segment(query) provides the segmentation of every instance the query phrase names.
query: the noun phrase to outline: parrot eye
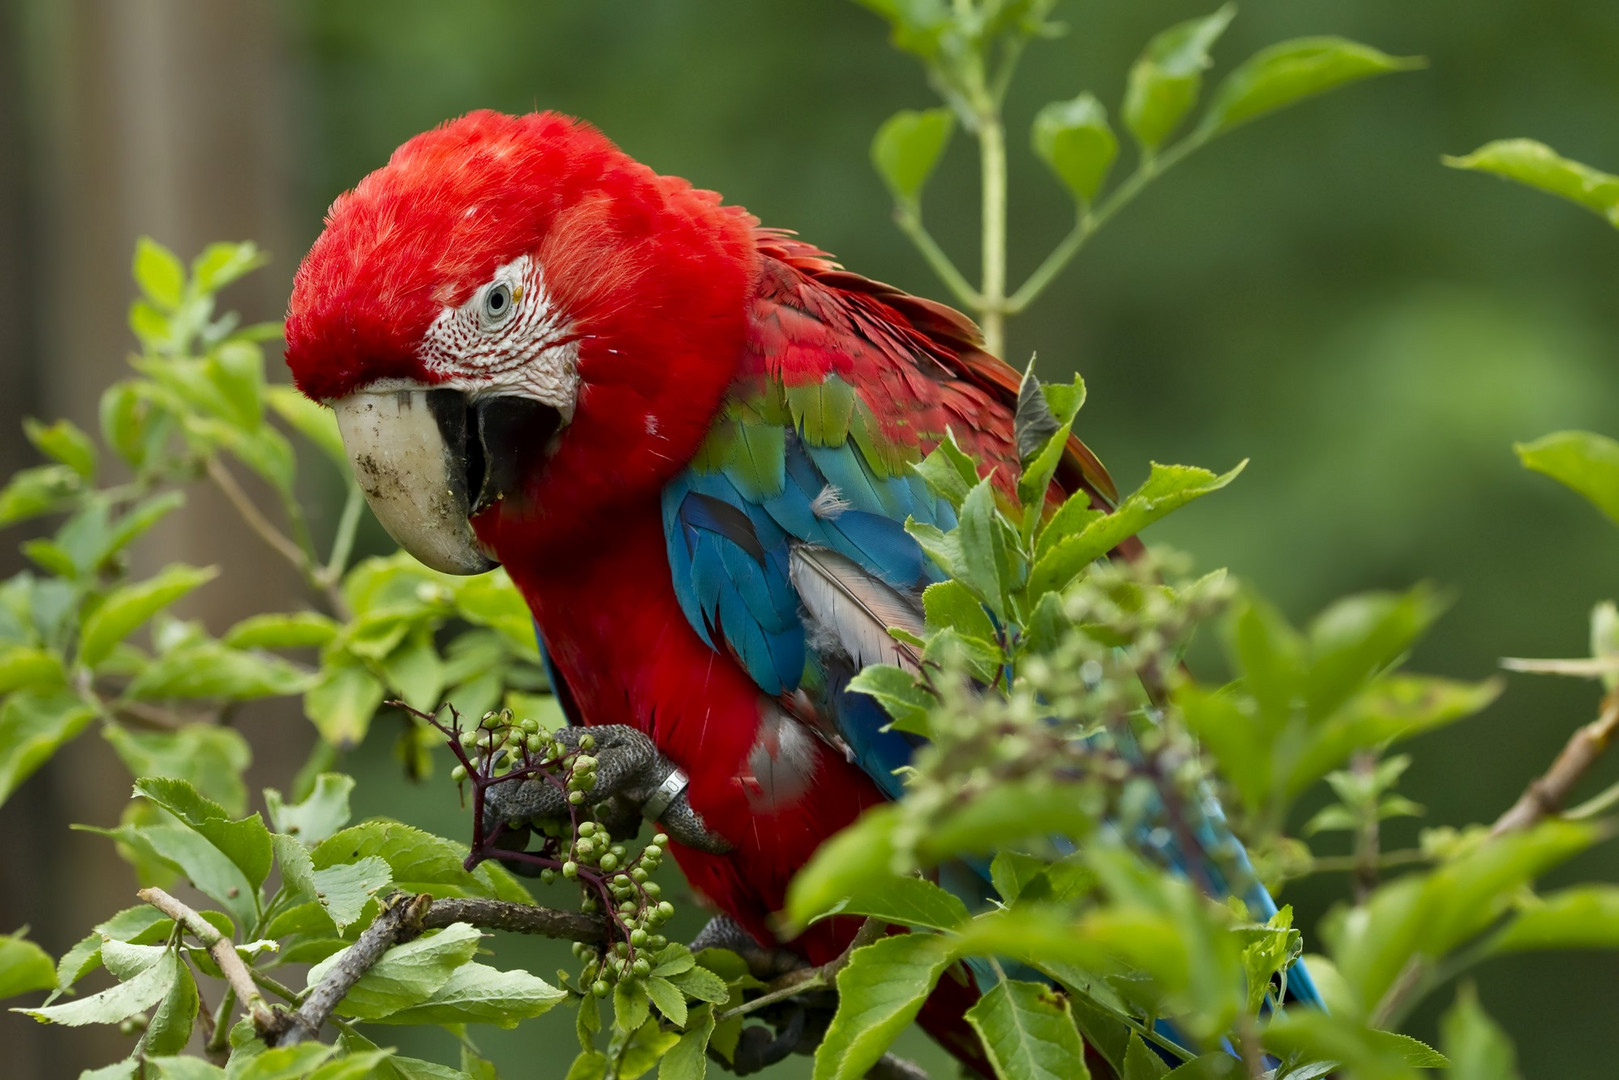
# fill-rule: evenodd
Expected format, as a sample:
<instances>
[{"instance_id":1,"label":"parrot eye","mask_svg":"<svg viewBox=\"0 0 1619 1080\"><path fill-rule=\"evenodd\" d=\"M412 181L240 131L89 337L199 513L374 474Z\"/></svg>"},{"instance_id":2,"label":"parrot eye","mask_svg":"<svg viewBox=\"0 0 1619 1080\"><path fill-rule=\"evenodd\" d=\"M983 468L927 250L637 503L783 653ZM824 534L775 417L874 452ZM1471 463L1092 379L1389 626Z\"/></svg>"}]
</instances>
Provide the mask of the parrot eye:
<instances>
[{"instance_id":1,"label":"parrot eye","mask_svg":"<svg viewBox=\"0 0 1619 1080\"><path fill-rule=\"evenodd\" d=\"M483 298L481 315L487 325L495 325L504 321L508 316L513 306L513 297L511 288L503 283L497 283L487 290Z\"/></svg>"}]
</instances>

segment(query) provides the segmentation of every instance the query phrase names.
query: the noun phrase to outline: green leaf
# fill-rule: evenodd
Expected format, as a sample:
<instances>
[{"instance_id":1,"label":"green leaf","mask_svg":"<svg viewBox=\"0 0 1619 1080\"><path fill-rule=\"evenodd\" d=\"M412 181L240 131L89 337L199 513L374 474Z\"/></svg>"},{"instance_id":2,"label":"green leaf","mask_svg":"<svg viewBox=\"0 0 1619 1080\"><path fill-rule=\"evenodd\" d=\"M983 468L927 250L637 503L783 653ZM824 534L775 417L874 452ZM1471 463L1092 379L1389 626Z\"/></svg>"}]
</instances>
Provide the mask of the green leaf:
<instances>
[{"instance_id":1,"label":"green leaf","mask_svg":"<svg viewBox=\"0 0 1619 1080\"><path fill-rule=\"evenodd\" d=\"M54 511L61 507L64 501L81 489L82 481L76 471L67 465L48 465L21 470L15 473L0 492L0 528Z\"/></svg>"},{"instance_id":2,"label":"green leaf","mask_svg":"<svg viewBox=\"0 0 1619 1080\"><path fill-rule=\"evenodd\" d=\"M678 1027L684 1028L687 1024L689 1012L684 994L667 979L659 977L652 977L645 980L647 996L662 1016Z\"/></svg>"},{"instance_id":3,"label":"green leaf","mask_svg":"<svg viewBox=\"0 0 1619 1080\"><path fill-rule=\"evenodd\" d=\"M912 467L922 478L931 492L938 497L944 499L958 512L970 492L980 482L976 463L960 447L951 431L947 429L944 437L924 459Z\"/></svg>"},{"instance_id":4,"label":"green leaf","mask_svg":"<svg viewBox=\"0 0 1619 1080\"><path fill-rule=\"evenodd\" d=\"M993 647L998 638L994 624L981 602L959 581L949 580L928 585L922 595L927 628L930 633L950 627L965 638L975 639Z\"/></svg>"},{"instance_id":5,"label":"green leaf","mask_svg":"<svg viewBox=\"0 0 1619 1080\"><path fill-rule=\"evenodd\" d=\"M57 983L56 966L46 952L36 944L25 939L26 929L13 934L0 936L0 999L38 990L54 988Z\"/></svg>"},{"instance_id":6,"label":"green leaf","mask_svg":"<svg viewBox=\"0 0 1619 1080\"><path fill-rule=\"evenodd\" d=\"M895 804L885 803L868 810L852 824L821 845L790 883L782 917L786 929L795 934L848 897L863 889L872 880L883 881L893 876L894 846L893 835L900 823L900 810Z\"/></svg>"},{"instance_id":7,"label":"green leaf","mask_svg":"<svg viewBox=\"0 0 1619 1080\"><path fill-rule=\"evenodd\" d=\"M171 250L147 236L137 238L133 266L133 276L146 298L163 311L171 314L179 308L183 298L186 276L184 266Z\"/></svg>"},{"instance_id":8,"label":"green leaf","mask_svg":"<svg viewBox=\"0 0 1619 1080\"><path fill-rule=\"evenodd\" d=\"M377 1022L391 1024L439 1024L486 1023L505 1028L515 1027L520 1021L540 1015L566 998L567 994L526 971L503 971L475 962L457 967L446 982L422 1002L373 1019Z\"/></svg>"},{"instance_id":9,"label":"green leaf","mask_svg":"<svg viewBox=\"0 0 1619 1080\"><path fill-rule=\"evenodd\" d=\"M433 641L433 627L424 624L419 626L383 660L382 666L390 685L397 689L407 704L424 711L434 710L441 702L445 683L443 665Z\"/></svg>"},{"instance_id":10,"label":"green leaf","mask_svg":"<svg viewBox=\"0 0 1619 1080\"><path fill-rule=\"evenodd\" d=\"M876 133L871 148L871 156L874 166L897 200L903 204L915 206L926 182L938 163L948 143L954 127L954 114L945 107L925 110L901 110L884 122Z\"/></svg>"},{"instance_id":11,"label":"green leaf","mask_svg":"<svg viewBox=\"0 0 1619 1080\"><path fill-rule=\"evenodd\" d=\"M197 888L218 902L239 926L253 926L258 912L258 894L241 869L223 852L204 836L189 827L165 824L136 826L126 824L113 829L75 826L129 845L142 855L183 875Z\"/></svg>"},{"instance_id":12,"label":"green leaf","mask_svg":"<svg viewBox=\"0 0 1619 1080\"><path fill-rule=\"evenodd\" d=\"M1037 776L1019 780L1008 780L975 793L972 798L959 800L948 810L940 813L917 843L917 856L931 863L964 854L987 854L1019 839L1041 839L1054 834L1076 839L1092 832L1100 806L1075 792L1071 786L1055 785L1048 777Z\"/></svg>"},{"instance_id":13,"label":"green leaf","mask_svg":"<svg viewBox=\"0 0 1619 1080\"><path fill-rule=\"evenodd\" d=\"M1547 435L1529 444L1516 444L1515 448L1523 464L1530 469L1546 474L1583 496L1615 523L1619 523L1619 442L1601 435L1579 431L1565 431Z\"/></svg>"},{"instance_id":14,"label":"green leaf","mask_svg":"<svg viewBox=\"0 0 1619 1080\"><path fill-rule=\"evenodd\" d=\"M45 690L26 689L10 694L0 706L0 804L4 803L31 774L52 757L61 746L79 735L95 716L95 710L74 694L63 689Z\"/></svg>"},{"instance_id":15,"label":"green leaf","mask_svg":"<svg viewBox=\"0 0 1619 1080\"><path fill-rule=\"evenodd\" d=\"M1014 1077L1024 1080L1088 1080L1090 1073L1084 1061L1084 1048L1066 1000L1046 985L1005 979L989 990L964 1015L978 1035L998 1077Z\"/></svg>"},{"instance_id":16,"label":"green leaf","mask_svg":"<svg viewBox=\"0 0 1619 1080\"><path fill-rule=\"evenodd\" d=\"M165 653L145 666L124 691L129 698L149 700L217 698L241 701L298 694L310 686L313 677L295 665L272 655L236 649L217 641L203 640Z\"/></svg>"},{"instance_id":17,"label":"green leaf","mask_svg":"<svg viewBox=\"0 0 1619 1080\"><path fill-rule=\"evenodd\" d=\"M148 1069L155 1069L157 1080L225 1080L226 1074L224 1069L201 1058L185 1056L156 1056L147 1059Z\"/></svg>"},{"instance_id":18,"label":"green leaf","mask_svg":"<svg viewBox=\"0 0 1619 1080\"><path fill-rule=\"evenodd\" d=\"M470 873L464 869L467 847L393 820L373 819L342 830L317 844L311 853L314 868L323 869L375 855L387 862L398 887L409 892L429 892L438 897L484 897L532 904L532 899L512 876L486 862Z\"/></svg>"},{"instance_id":19,"label":"green leaf","mask_svg":"<svg viewBox=\"0 0 1619 1080\"><path fill-rule=\"evenodd\" d=\"M1351 1018L1311 1009L1293 1009L1275 1018L1262 1030L1265 1048L1283 1059L1292 1058L1308 1062L1340 1062L1344 1068L1333 1072L1392 1080L1416 1080L1413 1068L1449 1068L1449 1061L1424 1043L1405 1035L1371 1028ZM1458 1073L1458 1077L1471 1077L1465 1073Z\"/></svg>"},{"instance_id":20,"label":"green leaf","mask_svg":"<svg viewBox=\"0 0 1619 1080\"><path fill-rule=\"evenodd\" d=\"M621 980L613 987L614 1025L619 1031L633 1032L639 1029L642 1024L646 1023L650 1015L649 995L641 984L634 980Z\"/></svg>"},{"instance_id":21,"label":"green leaf","mask_svg":"<svg viewBox=\"0 0 1619 1080\"><path fill-rule=\"evenodd\" d=\"M216 292L250 272L269 263L269 256L260 250L254 242L217 242L209 244L192 262L192 276L197 290L202 293Z\"/></svg>"},{"instance_id":22,"label":"green leaf","mask_svg":"<svg viewBox=\"0 0 1619 1080\"><path fill-rule=\"evenodd\" d=\"M95 445L88 435L70 421L61 419L48 426L30 418L24 420L24 430L30 442L42 452L69 467L87 482L94 479L98 457Z\"/></svg>"},{"instance_id":23,"label":"green leaf","mask_svg":"<svg viewBox=\"0 0 1619 1080\"><path fill-rule=\"evenodd\" d=\"M1487 929L1508 907L1517 889L1591 845L1603 834L1599 829L1571 822L1547 821L1526 832L1494 838L1428 874L1406 876L1378 889L1352 917L1337 915L1324 927L1333 957L1347 985L1355 992L1362 1009L1369 1010L1388 990L1415 954L1438 957Z\"/></svg>"},{"instance_id":24,"label":"green leaf","mask_svg":"<svg viewBox=\"0 0 1619 1080\"><path fill-rule=\"evenodd\" d=\"M730 997L730 990L725 981L705 967L695 966L684 971L664 976L681 991L689 998L723 1005Z\"/></svg>"},{"instance_id":25,"label":"green leaf","mask_svg":"<svg viewBox=\"0 0 1619 1080\"><path fill-rule=\"evenodd\" d=\"M687 1029L676 1044L665 1054L659 1064L658 1080L705 1080L708 1060L707 1047L714 1030L715 1022L712 1008L700 1005L692 1010L689 1018L684 1025Z\"/></svg>"},{"instance_id":26,"label":"green leaf","mask_svg":"<svg viewBox=\"0 0 1619 1080\"><path fill-rule=\"evenodd\" d=\"M190 967L177 963L177 975L173 984L151 1015L140 1043L141 1052L162 1055L180 1053L189 1041L200 1005L198 991Z\"/></svg>"},{"instance_id":27,"label":"green leaf","mask_svg":"<svg viewBox=\"0 0 1619 1080\"><path fill-rule=\"evenodd\" d=\"M912 927L942 930L951 930L968 920L969 914L965 905L959 898L932 882L916 876L896 875L883 880L872 880L829 910L826 915L851 915L874 916L890 923Z\"/></svg>"},{"instance_id":28,"label":"green leaf","mask_svg":"<svg viewBox=\"0 0 1619 1080\"><path fill-rule=\"evenodd\" d=\"M282 833L272 835L276 859L281 868L284 883L297 894L318 902L339 931L360 918L368 902L379 892L392 884L392 874L387 862L373 855L358 857L353 862L342 862L317 870L310 854L301 841Z\"/></svg>"},{"instance_id":29,"label":"green leaf","mask_svg":"<svg viewBox=\"0 0 1619 1080\"><path fill-rule=\"evenodd\" d=\"M65 685L66 675L61 658L57 654L45 650L22 646L13 646L0 649L0 695L22 688L39 687L53 688Z\"/></svg>"},{"instance_id":30,"label":"green leaf","mask_svg":"<svg viewBox=\"0 0 1619 1080\"><path fill-rule=\"evenodd\" d=\"M1131 1033L1124 1059L1123 1080L1160 1080L1169 1074L1170 1068L1150 1049L1139 1035Z\"/></svg>"},{"instance_id":31,"label":"green leaf","mask_svg":"<svg viewBox=\"0 0 1619 1080\"><path fill-rule=\"evenodd\" d=\"M848 682L848 690L866 694L878 700L892 719L892 728L924 736L930 735L928 720L930 709L937 704L937 700L912 672L888 664L870 664Z\"/></svg>"},{"instance_id":32,"label":"green leaf","mask_svg":"<svg viewBox=\"0 0 1619 1080\"><path fill-rule=\"evenodd\" d=\"M251 764L251 752L244 738L235 730L199 721L171 731L151 732L132 732L116 724L106 724L101 731L130 772L136 776L163 776L186 780L202 794L221 804L230 815L242 815L246 809L248 795L241 775Z\"/></svg>"},{"instance_id":33,"label":"green leaf","mask_svg":"<svg viewBox=\"0 0 1619 1080\"><path fill-rule=\"evenodd\" d=\"M89 1024L116 1024L153 1006L167 995L178 977L179 959L173 951L164 950L164 957L160 962L152 964L127 981L119 983L99 993L64 1004L32 1009L13 1009L40 1021L68 1026L81 1026Z\"/></svg>"},{"instance_id":34,"label":"green leaf","mask_svg":"<svg viewBox=\"0 0 1619 1080\"><path fill-rule=\"evenodd\" d=\"M1466 156L1441 158L1450 167L1491 173L1563 198L1603 216L1612 224L1619 228L1619 177L1597 170L1579 162L1561 157L1549 147L1537 141L1519 138L1493 141Z\"/></svg>"},{"instance_id":35,"label":"green leaf","mask_svg":"<svg viewBox=\"0 0 1619 1080\"><path fill-rule=\"evenodd\" d=\"M281 1047L265 1049L246 1059L245 1064L237 1068L240 1051L233 1055L227 1073L228 1080L303 1080L320 1065L338 1052L336 1047L314 1042Z\"/></svg>"},{"instance_id":36,"label":"green leaf","mask_svg":"<svg viewBox=\"0 0 1619 1080\"><path fill-rule=\"evenodd\" d=\"M79 661L93 667L105 660L114 646L158 612L216 576L218 572L215 568L200 568L174 564L147 580L115 589L85 620L81 636Z\"/></svg>"},{"instance_id":37,"label":"green leaf","mask_svg":"<svg viewBox=\"0 0 1619 1080\"><path fill-rule=\"evenodd\" d=\"M290 427L310 442L334 463L345 477L349 476L350 468L334 416L330 409L313 402L292 386L273 385L266 387L264 394L266 403Z\"/></svg>"},{"instance_id":38,"label":"green leaf","mask_svg":"<svg viewBox=\"0 0 1619 1080\"><path fill-rule=\"evenodd\" d=\"M1036 562L1029 575L1028 591L1033 596L1064 587L1096 560L1123 541L1164 516L1195 499L1224 487L1239 474L1246 465L1246 460L1219 477L1202 468L1153 464L1148 480L1112 513L1092 519L1076 534L1054 544Z\"/></svg>"},{"instance_id":39,"label":"green leaf","mask_svg":"<svg viewBox=\"0 0 1619 1080\"><path fill-rule=\"evenodd\" d=\"M338 748L351 748L363 740L371 720L385 697L384 684L359 663L342 660L322 671L321 680L304 693L304 711L324 739Z\"/></svg>"},{"instance_id":40,"label":"green leaf","mask_svg":"<svg viewBox=\"0 0 1619 1080\"><path fill-rule=\"evenodd\" d=\"M239 649L270 649L320 647L332 641L340 625L328 617L314 612L261 614L249 617L231 627L221 639L226 645Z\"/></svg>"},{"instance_id":41,"label":"green leaf","mask_svg":"<svg viewBox=\"0 0 1619 1080\"><path fill-rule=\"evenodd\" d=\"M1489 943L1490 952L1499 953L1544 949L1576 949L1619 948L1619 886L1592 884L1572 887L1541 898L1523 909Z\"/></svg>"},{"instance_id":42,"label":"green leaf","mask_svg":"<svg viewBox=\"0 0 1619 1080\"><path fill-rule=\"evenodd\" d=\"M1331 36L1294 39L1260 50L1227 76L1218 88L1200 127L1210 134L1222 133L1271 111L1352 82L1379 75L1424 67L1426 61L1416 57L1396 58L1357 42Z\"/></svg>"},{"instance_id":43,"label":"green leaf","mask_svg":"<svg viewBox=\"0 0 1619 1080\"><path fill-rule=\"evenodd\" d=\"M349 797L356 783L352 777L336 773L322 773L317 777L311 794L301 802L287 805L277 789L266 789L264 795L271 822L276 831L294 836L306 844L313 845L327 838L347 823L351 815Z\"/></svg>"},{"instance_id":44,"label":"green leaf","mask_svg":"<svg viewBox=\"0 0 1619 1080\"><path fill-rule=\"evenodd\" d=\"M1479 1004L1474 986L1468 982L1459 988L1455 1003L1440 1021L1441 1043L1455 1075L1470 1080L1520 1080L1515 1050L1508 1036L1492 1021Z\"/></svg>"},{"instance_id":45,"label":"green leaf","mask_svg":"<svg viewBox=\"0 0 1619 1080\"><path fill-rule=\"evenodd\" d=\"M1169 137L1196 101L1200 91L1202 74L1211 64L1209 51L1236 14L1235 5L1227 4L1209 16L1185 21L1159 33L1150 42L1129 73L1123 109L1126 125L1147 153L1151 154Z\"/></svg>"},{"instance_id":46,"label":"green leaf","mask_svg":"<svg viewBox=\"0 0 1619 1080\"><path fill-rule=\"evenodd\" d=\"M357 1053L350 1053L334 1060L329 1060L307 1075L306 1080L371 1080L378 1075L381 1068L391 1057L394 1052L390 1049ZM463 1065L468 1061L468 1049L463 1045Z\"/></svg>"},{"instance_id":47,"label":"green leaf","mask_svg":"<svg viewBox=\"0 0 1619 1080\"><path fill-rule=\"evenodd\" d=\"M1008 545L997 507L993 481L986 477L974 487L962 504L956 534L959 553L952 576L976 595L996 614L1004 614L1008 609L1007 593L1019 583L1014 580L1013 553Z\"/></svg>"},{"instance_id":48,"label":"green leaf","mask_svg":"<svg viewBox=\"0 0 1619 1080\"><path fill-rule=\"evenodd\" d=\"M1037 113L1032 127L1032 141L1035 152L1079 202L1087 203L1094 199L1104 182L1118 151L1118 141L1108 123L1105 108L1095 96L1086 91L1070 101L1049 103Z\"/></svg>"},{"instance_id":49,"label":"green leaf","mask_svg":"<svg viewBox=\"0 0 1619 1080\"><path fill-rule=\"evenodd\" d=\"M135 793L159 805L205 837L237 866L256 890L268 876L273 857L270 833L256 812L233 822L223 807L201 795L187 781L167 778L147 777L136 780L134 787Z\"/></svg>"},{"instance_id":50,"label":"green leaf","mask_svg":"<svg viewBox=\"0 0 1619 1080\"><path fill-rule=\"evenodd\" d=\"M455 923L439 931L432 932L391 948L365 973L344 998L337 1011L343 1015L365 1020L377 1020L408 1007L423 1003L448 984L455 970L471 962L476 953L481 936L477 929L465 923ZM350 950L343 950L313 966L309 972L306 985L313 988Z\"/></svg>"},{"instance_id":51,"label":"green leaf","mask_svg":"<svg viewBox=\"0 0 1619 1080\"><path fill-rule=\"evenodd\" d=\"M865 1075L914 1017L952 958L945 940L935 934L907 934L888 937L856 950L837 977L838 1008L814 1057L813 1080L851 1080Z\"/></svg>"}]
</instances>

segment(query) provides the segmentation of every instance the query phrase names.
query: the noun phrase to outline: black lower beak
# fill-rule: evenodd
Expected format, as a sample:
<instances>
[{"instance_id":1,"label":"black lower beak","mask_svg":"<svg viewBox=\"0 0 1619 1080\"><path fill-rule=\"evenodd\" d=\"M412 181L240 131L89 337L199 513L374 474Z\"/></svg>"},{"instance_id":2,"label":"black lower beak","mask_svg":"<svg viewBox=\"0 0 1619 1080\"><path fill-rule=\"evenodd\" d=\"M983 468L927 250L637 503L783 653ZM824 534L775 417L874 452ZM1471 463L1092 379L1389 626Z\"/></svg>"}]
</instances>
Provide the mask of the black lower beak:
<instances>
[{"instance_id":1,"label":"black lower beak","mask_svg":"<svg viewBox=\"0 0 1619 1080\"><path fill-rule=\"evenodd\" d=\"M492 396L469 401L462 392L450 390L433 390L426 396L445 443L459 457L461 466L451 483L461 483L471 519L500 501L523 499L534 474L546 461L552 440L563 424L559 410L536 400L514 396Z\"/></svg>"}]
</instances>

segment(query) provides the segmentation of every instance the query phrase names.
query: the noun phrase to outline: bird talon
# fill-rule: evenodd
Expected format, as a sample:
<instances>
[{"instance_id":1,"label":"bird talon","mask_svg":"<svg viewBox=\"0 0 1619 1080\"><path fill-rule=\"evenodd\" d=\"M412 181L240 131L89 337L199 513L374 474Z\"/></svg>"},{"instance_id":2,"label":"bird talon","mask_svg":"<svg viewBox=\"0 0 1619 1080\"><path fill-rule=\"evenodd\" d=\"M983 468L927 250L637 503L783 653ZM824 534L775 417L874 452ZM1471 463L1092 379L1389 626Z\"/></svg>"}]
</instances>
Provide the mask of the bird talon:
<instances>
[{"instance_id":1,"label":"bird talon","mask_svg":"<svg viewBox=\"0 0 1619 1080\"><path fill-rule=\"evenodd\" d=\"M587 734L592 738L591 754L596 760L596 780L590 794L595 801L597 819L615 839L628 840L637 835L642 817L657 820L662 828L677 844L720 855L732 849L726 839L709 830L687 800L685 773L661 753L645 734L627 725L606 725L591 728L569 727L559 730L555 737L571 750L579 750L581 738ZM501 823L570 818L571 809L564 794L554 785L532 777L516 784L494 784L485 793L484 829L492 831Z\"/></svg>"}]
</instances>

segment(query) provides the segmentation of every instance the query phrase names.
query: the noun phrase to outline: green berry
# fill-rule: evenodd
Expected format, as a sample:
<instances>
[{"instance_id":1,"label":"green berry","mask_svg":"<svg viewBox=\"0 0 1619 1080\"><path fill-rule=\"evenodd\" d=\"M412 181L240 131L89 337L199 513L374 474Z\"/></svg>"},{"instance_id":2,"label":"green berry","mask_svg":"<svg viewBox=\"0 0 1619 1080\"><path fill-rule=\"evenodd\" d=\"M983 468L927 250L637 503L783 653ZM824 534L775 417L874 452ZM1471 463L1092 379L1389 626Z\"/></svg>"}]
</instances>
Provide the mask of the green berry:
<instances>
[{"instance_id":1,"label":"green berry","mask_svg":"<svg viewBox=\"0 0 1619 1080\"><path fill-rule=\"evenodd\" d=\"M643 858L648 858L655 862L660 859L663 853L663 849L661 845L653 844L644 849L643 854Z\"/></svg>"},{"instance_id":2,"label":"green berry","mask_svg":"<svg viewBox=\"0 0 1619 1080\"><path fill-rule=\"evenodd\" d=\"M571 880L575 879L578 874L578 864L570 859L562 864L562 873L564 878Z\"/></svg>"},{"instance_id":3,"label":"green berry","mask_svg":"<svg viewBox=\"0 0 1619 1080\"><path fill-rule=\"evenodd\" d=\"M584 792L577 790L569 792L568 801L570 805L578 806L585 801L585 797Z\"/></svg>"},{"instance_id":4,"label":"green berry","mask_svg":"<svg viewBox=\"0 0 1619 1080\"><path fill-rule=\"evenodd\" d=\"M553 884L556 878L556 872L550 868L542 869L540 877L543 884L549 885Z\"/></svg>"},{"instance_id":5,"label":"green berry","mask_svg":"<svg viewBox=\"0 0 1619 1080\"><path fill-rule=\"evenodd\" d=\"M464 781L467 777L467 769L463 766L459 764L452 768L450 775L453 782L460 783Z\"/></svg>"},{"instance_id":6,"label":"green berry","mask_svg":"<svg viewBox=\"0 0 1619 1080\"><path fill-rule=\"evenodd\" d=\"M578 746L581 751L588 751L594 748L595 742L592 735L587 733L581 735L578 741Z\"/></svg>"},{"instance_id":7,"label":"green berry","mask_svg":"<svg viewBox=\"0 0 1619 1080\"><path fill-rule=\"evenodd\" d=\"M668 946L668 938L658 933L650 936L649 947L655 951L663 949Z\"/></svg>"},{"instance_id":8,"label":"green berry","mask_svg":"<svg viewBox=\"0 0 1619 1080\"><path fill-rule=\"evenodd\" d=\"M597 823L592 821L587 821L580 824L578 828L578 834L582 837L588 837L594 835L597 831L599 827Z\"/></svg>"},{"instance_id":9,"label":"green berry","mask_svg":"<svg viewBox=\"0 0 1619 1080\"><path fill-rule=\"evenodd\" d=\"M602 856L600 863L602 870L611 872L616 869L618 865L618 858L610 852Z\"/></svg>"},{"instance_id":10,"label":"green berry","mask_svg":"<svg viewBox=\"0 0 1619 1080\"><path fill-rule=\"evenodd\" d=\"M661 917L666 920L672 917L674 913L674 907L669 901L665 900L660 902L657 906L656 910Z\"/></svg>"},{"instance_id":11,"label":"green berry","mask_svg":"<svg viewBox=\"0 0 1619 1080\"><path fill-rule=\"evenodd\" d=\"M640 948L645 946L649 940L649 936L646 931L638 928L632 931L629 938L631 945Z\"/></svg>"},{"instance_id":12,"label":"green berry","mask_svg":"<svg viewBox=\"0 0 1619 1080\"><path fill-rule=\"evenodd\" d=\"M539 720L530 718L522 721L521 726L522 730L530 734L535 734L539 732L540 728Z\"/></svg>"},{"instance_id":13,"label":"green berry","mask_svg":"<svg viewBox=\"0 0 1619 1080\"><path fill-rule=\"evenodd\" d=\"M643 883L647 881L649 875L647 870L641 867L637 866L630 871L630 877L634 882Z\"/></svg>"},{"instance_id":14,"label":"green berry","mask_svg":"<svg viewBox=\"0 0 1619 1080\"><path fill-rule=\"evenodd\" d=\"M580 839L575 845L575 852L581 858L587 858L594 853L594 844L588 839Z\"/></svg>"},{"instance_id":15,"label":"green berry","mask_svg":"<svg viewBox=\"0 0 1619 1080\"><path fill-rule=\"evenodd\" d=\"M643 889L647 896L654 899L658 898L661 893L661 886L655 882L648 882L644 884Z\"/></svg>"},{"instance_id":16,"label":"green berry","mask_svg":"<svg viewBox=\"0 0 1619 1080\"><path fill-rule=\"evenodd\" d=\"M652 839L652 844L661 847L667 846L669 839L665 833L659 832Z\"/></svg>"},{"instance_id":17,"label":"green berry","mask_svg":"<svg viewBox=\"0 0 1619 1080\"><path fill-rule=\"evenodd\" d=\"M632 965L632 969L635 975L645 977L650 974L652 967L651 962L644 958L637 958Z\"/></svg>"},{"instance_id":18,"label":"green berry","mask_svg":"<svg viewBox=\"0 0 1619 1080\"><path fill-rule=\"evenodd\" d=\"M592 994L599 998L605 998L610 993L611 988L605 980L598 979L592 984L591 989Z\"/></svg>"}]
</instances>

